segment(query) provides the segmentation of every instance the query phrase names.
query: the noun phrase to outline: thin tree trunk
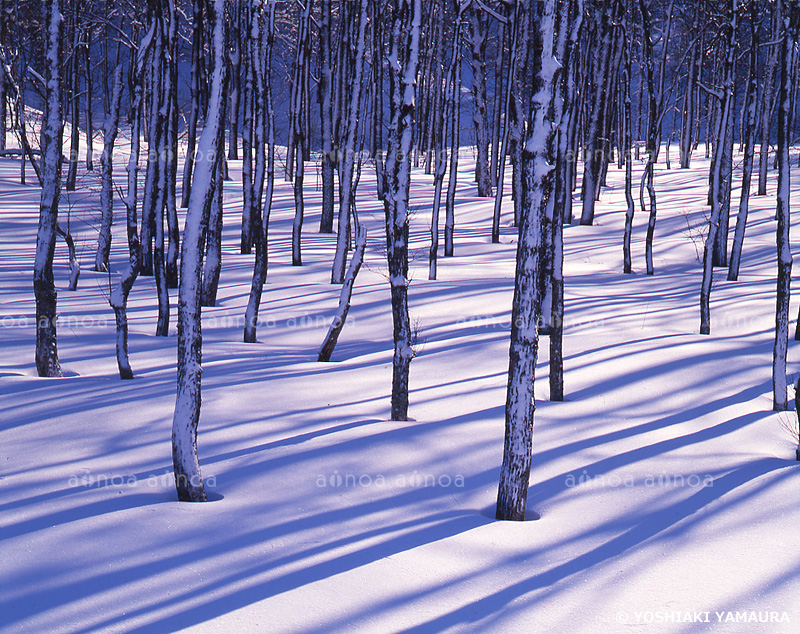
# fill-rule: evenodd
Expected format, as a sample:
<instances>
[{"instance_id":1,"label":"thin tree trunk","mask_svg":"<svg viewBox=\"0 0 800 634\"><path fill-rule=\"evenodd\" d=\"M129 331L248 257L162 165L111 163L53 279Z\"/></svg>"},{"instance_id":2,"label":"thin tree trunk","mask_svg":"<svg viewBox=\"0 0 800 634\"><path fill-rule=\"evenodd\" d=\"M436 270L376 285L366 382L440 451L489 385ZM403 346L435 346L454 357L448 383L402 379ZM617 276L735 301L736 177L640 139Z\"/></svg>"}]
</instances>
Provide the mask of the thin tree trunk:
<instances>
[{"instance_id":1,"label":"thin tree trunk","mask_svg":"<svg viewBox=\"0 0 800 634\"><path fill-rule=\"evenodd\" d=\"M100 197L101 217L101 224L95 261L95 271L102 272L108 271L108 262L111 244L111 229L113 222L113 206L114 200L113 177L113 156L115 143L118 132L119 117L122 89L122 66L117 66L114 72L113 89L109 112L104 125L104 148L101 157L101 181L102 185Z\"/></svg>"},{"instance_id":2,"label":"thin tree trunk","mask_svg":"<svg viewBox=\"0 0 800 634\"><path fill-rule=\"evenodd\" d=\"M795 49L800 29L800 0L787 0L786 7L787 11L783 20L778 89L778 115L777 144L778 160L777 233L776 237L778 266L776 304L776 325L773 352L772 378L773 382L773 411L784 411L788 409L786 362L788 343L790 289L791 281L792 257L790 239L790 173L789 150L791 141L789 137L793 92L791 88L791 79L794 68Z\"/></svg>"},{"instance_id":3,"label":"thin tree trunk","mask_svg":"<svg viewBox=\"0 0 800 634\"><path fill-rule=\"evenodd\" d=\"M256 255L250 293L245 314L244 343L256 343L258 316L262 293L268 270L268 232L274 185L275 149L274 111L272 96L272 57L276 0L268 0L267 28L256 28L259 18L257 14L253 14L252 49L259 52L256 68L256 93L257 115L256 144L258 148L256 165L258 188L258 208L255 216L256 222ZM261 195L266 180L266 191L263 214L260 209ZM264 12L264 4L258 7L259 12ZM265 161L264 148L266 142L267 156Z\"/></svg>"},{"instance_id":4,"label":"thin tree trunk","mask_svg":"<svg viewBox=\"0 0 800 634\"><path fill-rule=\"evenodd\" d=\"M344 280L347 254L349 249L351 218L354 201L353 179L356 154L356 145L359 134L359 126L364 76L369 0L360 0L360 7L353 80L348 107L348 114L345 135L342 146L344 152L339 161L340 169L339 179L340 191L340 205L338 219L337 244L332 267L331 284L341 284Z\"/></svg>"},{"instance_id":5,"label":"thin tree trunk","mask_svg":"<svg viewBox=\"0 0 800 634\"><path fill-rule=\"evenodd\" d=\"M322 186L322 204L320 226L320 233L333 233L334 203L334 185L336 160L334 155L333 132L333 75L331 37L331 0L322 0L319 27L319 75L318 98L320 109L322 152L321 164Z\"/></svg>"},{"instance_id":6,"label":"thin tree trunk","mask_svg":"<svg viewBox=\"0 0 800 634\"><path fill-rule=\"evenodd\" d=\"M137 205L138 191L138 180L142 111L144 65L152 45L156 27L155 21L151 20L150 27L135 52L129 80L131 87L131 149L127 167L127 192L123 201L126 208L127 234L129 251L129 265L122 275L118 284L110 293L109 302L115 313L116 329L116 354L120 378L125 380L134 378L128 355L128 337L127 302L129 294L138 276L141 266L141 251L138 230Z\"/></svg>"},{"instance_id":7,"label":"thin tree trunk","mask_svg":"<svg viewBox=\"0 0 800 634\"><path fill-rule=\"evenodd\" d=\"M701 319L700 334L710 334L710 298L713 281L713 253L716 243L721 211L721 198L718 193L721 189L722 169L722 161L714 161L714 166L712 172L712 190L711 213L703 257L703 277L701 285L700 304ZM726 129L733 110L733 67L736 53L735 46L735 40L738 23L738 0L729 0L730 4L728 11L728 23L726 27L726 39L725 86L720 95L720 130Z\"/></svg>"},{"instance_id":8,"label":"thin tree trunk","mask_svg":"<svg viewBox=\"0 0 800 634\"><path fill-rule=\"evenodd\" d=\"M34 266L33 284L36 306L36 344L35 355L37 372L40 377L61 377L62 373L57 350L57 295L53 274L53 264L58 218L58 207L60 194L62 159L62 129L61 122L62 112L60 67L62 58L63 23L59 0L45 0L44 15L47 26L45 81L47 96L43 133L44 141L42 158L43 168L43 179Z\"/></svg>"},{"instance_id":9,"label":"thin tree trunk","mask_svg":"<svg viewBox=\"0 0 800 634\"><path fill-rule=\"evenodd\" d=\"M207 121L200 140L193 174L191 195L187 212L182 256L178 310L178 367L177 392L172 431L172 446L173 464L177 494L180 501L203 502L207 500L197 454L197 429L200 415L201 399L202 347L200 289L204 235L215 190L215 179L220 178L218 157L224 142L223 107L225 80L224 45L225 39L224 0L209 2L208 19L212 46L211 79Z\"/></svg>"},{"instance_id":10,"label":"thin tree trunk","mask_svg":"<svg viewBox=\"0 0 800 634\"><path fill-rule=\"evenodd\" d=\"M751 6L751 29L750 70L748 79L747 100L744 107L745 117L743 124L743 152L744 150L742 181L740 193L740 199L728 272L728 281L734 281L738 280L744 238L748 216L750 191L754 160L755 139L757 112L757 99L758 95L757 86L758 39L757 6L754 2Z\"/></svg>"},{"instance_id":11,"label":"thin tree trunk","mask_svg":"<svg viewBox=\"0 0 800 634\"><path fill-rule=\"evenodd\" d=\"M345 323L350 308L350 304L354 283L363 262L367 236L366 228L359 226L356 232L356 239L355 248L346 274L344 278L337 311L318 355L318 362L325 362L329 361Z\"/></svg>"},{"instance_id":12,"label":"thin tree trunk","mask_svg":"<svg viewBox=\"0 0 800 634\"><path fill-rule=\"evenodd\" d=\"M408 308L408 215L411 157L415 116L416 78L419 65L420 31L422 8L422 0L391 0L393 22L391 58L399 61L393 70L392 95L393 103L386 170L388 182L385 204L386 222L387 253L393 322L394 346L391 409L391 420L404 421L408 419L410 363L414 355L412 345L413 334Z\"/></svg>"}]
</instances>

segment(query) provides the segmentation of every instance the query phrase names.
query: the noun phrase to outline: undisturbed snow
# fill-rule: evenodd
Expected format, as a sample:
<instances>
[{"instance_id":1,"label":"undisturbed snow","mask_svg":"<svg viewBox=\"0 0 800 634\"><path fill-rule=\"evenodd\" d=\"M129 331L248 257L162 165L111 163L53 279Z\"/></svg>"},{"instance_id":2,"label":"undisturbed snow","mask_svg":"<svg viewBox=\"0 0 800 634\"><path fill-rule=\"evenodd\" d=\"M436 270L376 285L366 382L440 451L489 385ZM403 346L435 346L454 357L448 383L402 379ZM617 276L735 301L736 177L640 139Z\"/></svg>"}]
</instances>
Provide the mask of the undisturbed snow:
<instances>
[{"instance_id":1,"label":"undisturbed snow","mask_svg":"<svg viewBox=\"0 0 800 634\"><path fill-rule=\"evenodd\" d=\"M155 338L156 296L152 279L140 277L130 297L131 361L137 379L123 383L117 378L108 275L91 272L99 218L97 177L85 174L77 193L63 193L62 224L68 209L84 269L78 292L67 292L66 250L60 241L57 252L62 379L35 378L32 273L39 187L18 185L19 161L0 158L0 631L33 633L144 632L240 633L537 632L557 634L636 633L790 634L800 629L800 491L791 433L795 413L772 413L770 372L775 288L774 179L767 198L753 198L739 283L728 283L719 269L712 298L712 336L698 336L700 267L708 163L698 155L691 171L656 171L659 212L653 278L643 275L645 216L637 209L633 276L622 276L623 174L613 167L593 227L566 227L565 403L547 402L547 337L542 337L529 513L539 521L500 523L492 519L501 455L515 241L507 200L501 245L490 244L492 200L476 198L470 152L464 151L458 198L455 258L439 259L439 281L427 282L427 232L433 178L413 170L411 311L423 342L411 367L411 422L387 422L391 379L391 321L383 242L383 210L374 199L374 175L365 169L359 191L359 217L369 225L370 241L347 322L331 364L314 361L340 295L328 282L336 237L317 234L320 193L317 167L308 181L303 268L291 267L292 190L278 177L272 218L270 266L257 344L240 344L253 257L238 255L241 182L226 183L223 267L218 306L204 311L204 384L198 445L211 503L178 504L171 479L170 428L175 396L175 336ZM124 223L119 215L114 230L111 283L125 265ZM792 341L788 368L796 373L799 359Z\"/></svg>"}]
</instances>

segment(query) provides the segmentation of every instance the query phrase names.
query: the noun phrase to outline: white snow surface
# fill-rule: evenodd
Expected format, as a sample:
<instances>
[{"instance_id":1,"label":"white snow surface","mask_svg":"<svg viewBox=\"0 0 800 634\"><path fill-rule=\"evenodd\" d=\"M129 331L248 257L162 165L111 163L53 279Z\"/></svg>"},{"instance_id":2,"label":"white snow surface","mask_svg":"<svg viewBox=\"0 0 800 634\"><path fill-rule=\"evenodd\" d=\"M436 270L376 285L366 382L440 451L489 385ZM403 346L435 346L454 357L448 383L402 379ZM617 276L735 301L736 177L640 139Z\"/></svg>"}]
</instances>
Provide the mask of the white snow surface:
<instances>
[{"instance_id":1,"label":"white snow surface","mask_svg":"<svg viewBox=\"0 0 800 634\"><path fill-rule=\"evenodd\" d=\"M91 271L99 221L99 174L82 174L78 192L62 194L62 224L68 209L83 268L78 292L67 292L67 250L59 239L55 271L59 292L59 352L64 379L35 377L32 272L39 194L37 185L20 186L18 159L0 159L0 633L138 632L348 634L455 632L578 634L788 634L800 631L800 489L791 428L795 413L773 413L770 376L775 300L775 181L771 175L769 197L753 198L739 282L729 283L718 269L712 299L712 336L700 336L698 303L708 167L700 149L690 171L666 171L660 162L654 178L659 198L654 277L643 275L646 216L637 209L633 246L635 275L622 275L623 173L612 167L593 227L565 227L565 403L548 402L546 336L540 341L533 465L528 507L532 521L505 524L492 519L502 452L516 230L510 226L511 200L505 201L501 245L490 244L493 200L476 198L470 150L464 150L457 201L456 258L439 258L438 281L426 281L428 221L434 177L412 170L411 239L416 255L408 298L423 341L411 366L410 422L389 422L392 336L382 207L374 198L374 174L365 168L359 191L359 216L371 235L348 320L330 364L316 363L316 355L338 303L339 287L328 284L336 237L316 234L321 194L318 179L308 178L303 267L291 267L292 189L277 177L270 235L270 270L262 304L258 344L240 343L253 257L238 254L241 196L240 163L230 162L235 181L226 183L224 250L218 305L204 310L203 405L197 445L210 503L177 503L171 475L170 429L175 399L175 290L171 337L155 338L156 294L152 278L139 278L129 301L131 362L137 379L120 382L115 363L113 313L107 303L110 276ZM117 200L111 284L127 262L121 205ZM791 341L788 371L797 373L798 349ZM120 180L124 156L115 158Z\"/></svg>"}]
</instances>

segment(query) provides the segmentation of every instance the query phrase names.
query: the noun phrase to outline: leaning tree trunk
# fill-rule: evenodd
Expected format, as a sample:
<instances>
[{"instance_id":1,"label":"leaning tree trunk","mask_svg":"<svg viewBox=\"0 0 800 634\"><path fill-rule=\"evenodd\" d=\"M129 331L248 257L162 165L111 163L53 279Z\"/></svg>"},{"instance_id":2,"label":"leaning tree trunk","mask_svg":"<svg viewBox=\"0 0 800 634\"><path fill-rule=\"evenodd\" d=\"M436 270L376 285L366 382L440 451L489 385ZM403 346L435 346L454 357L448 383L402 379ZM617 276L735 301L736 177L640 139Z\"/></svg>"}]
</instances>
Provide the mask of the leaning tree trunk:
<instances>
[{"instance_id":1,"label":"leaning tree trunk","mask_svg":"<svg viewBox=\"0 0 800 634\"><path fill-rule=\"evenodd\" d=\"M420 32L422 0L391 0L392 14L392 46L390 56L399 62L392 70L394 74L391 97L393 103L386 168L387 190L385 203L388 270L391 293L394 339L393 371L391 405L391 420L404 421L408 418L410 364L413 357L412 330L408 308L408 222L411 156L415 115L416 79L419 64Z\"/></svg>"},{"instance_id":2,"label":"leaning tree trunk","mask_svg":"<svg viewBox=\"0 0 800 634\"><path fill-rule=\"evenodd\" d=\"M535 402L534 395L535 368L538 351L537 323L540 317L538 286L542 234L541 219L546 210L553 185L553 169L551 165L556 126L547 118L551 115L559 67L553 55L554 21L555 0L546 0L541 7L538 0L532 0L529 6L538 28L534 29L534 67L537 73L529 127L524 152L525 193L520 220L509 357L509 373L505 415L505 438L496 509L496 519L524 521L526 516L527 494L530 473Z\"/></svg>"},{"instance_id":3,"label":"leaning tree trunk","mask_svg":"<svg viewBox=\"0 0 800 634\"><path fill-rule=\"evenodd\" d=\"M256 122L255 143L257 147L256 176L259 206L254 217L256 233L254 269L248 303L245 314L245 323L243 339L245 343L256 343L258 316L262 293L268 270L268 232L274 185L275 153L274 111L272 97L272 55L274 36L274 21L276 0L269 0L266 29L259 25L262 21L254 11L251 48L258 52L255 76L255 87ZM266 181L266 190L263 213L260 208L262 193ZM264 11L263 3L258 9L260 14ZM267 157L263 150L266 143Z\"/></svg>"},{"instance_id":4,"label":"leaning tree trunk","mask_svg":"<svg viewBox=\"0 0 800 634\"><path fill-rule=\"evenodd\" d=\"M343 155L340 159L340 196L340 205L338 218L337 243L332 267L331 284L341 284L344 280L347 255L349 248L351 220L355 190L353 183L356 154L356 146L359 134L359 126L364 76L369 0L360 0L360 10L356 44L356 51L353 83L350 91L346 129L343 145Z\"/></svg>"},{"instance_id":5,"label":"leaning tree trunk","mask_svg":"<svg viewBox=\"0 0 800 634\"><path fill-rule=\"evenodd\" d=\"M748 79L747 98L745 105L745 115L743 128L744 138L741 193L728 271L728 281L736 281L738 277L749 208L749 201L754 160L756 118L757 110L757 94L758 35L757 12L757 4L751 3L751 29L750 70Z\"/></svg>"},{"instance_id":6,"label":"leaning tree trunk","mask_svg":"<svg viewBox=\"0 0 800 634\"><path fill-rule=\"evenodd\" d=\"M773 382L773 410L783 411L788 409L787 394L786 359L788 344L789 308L792 261L790 238L790 174L789 149L791 142L789 135L793 93L791 82L793 67L794 52L800 29L800 0L788 0L787 5L788 12L783 21L778 90L778 115L777 142L778 164L777 225L777 255L778 265L776 307L776 325L773 352L772 378Z\"/></svg>"},{"instance_id":7,"label":"leaning tree trunk","mask_svg":"<svg viewBox=\"0 0 800 634\"><path fill-rule=\"evenodd\" d=\"M40 377L55 377L62 376L58 355L56 322L57 316L57 295L53 274L53 263L58 220L58 208L60 193L62 161L62 128L61 123L62 111L60 66L62 59L63 22L59 0L45 0L45 22L47 26L45 82L47 93L45 118L42 132L44 140L42 186L34 268L33 283L36 306L36 346L35 355L37 372Z\"/></svg>"},{"instance_id":8,"label":"leaning tree trunk","mask_svg":"<svg viewBox=\"0 0 800 634\"><path fill-rule=\"evenodd\" d=\"M720 195L723 165L721 160L715 160L713 164L712 179L711 212L703 257L703 276L701 284L700 305L701 319L700 334L710 334L710 298L713 280L713 254L717 239L717 235L721 213L722 199ZM730 0L730 6L728 10L729 22L726 26L726 55L724 75L726 79L723 90L718 94L720 105L720 130L725 130L731 117L734 105L733 84L733 68L736 55L735 40L738 23L738 0Z\"/></svg>"},{"instance_id":9,"label":"leaning tree trunk","mask_svg":"<svg viewBox=\"0 0 800 634\"><path fill-rule=\"evenodd\" d=\"M156 21L152 19L149 29L135 53L133 68L129 69L131 89L131 149L127 167L127 192L123 202L126 208L127 234L129 253L129 265L122 275L118 284L110 293L109 302L115 313L116 331L116 355L120 378L124 380L133 379L134 375L129 361L128 344L127 299L141 269L141 251L138 230L137 203L138 191L138 164L140 154L144 64L152 45L156 27Z\"/></svg>"},{"instance_id":10,"label":"leaning tree trunk","mask_svg":"<svg viewBox=\"0 0 800 634\"><path fill-rule=\"evenodd\" d=\"M215 189L215 180L220 178L217 159L224 142L223 109L225 78L224 46L225 40L224 0L215 0L207 7L212 49L211 78L207 121L199 142L187 212L182 253L178 309L178 367L177 392L172 431L172 452L176 487L179 501L204 502L207 498L197 456L197 432L201 403L202 345L200 291L204 230L207 224Z\"/></svg>"}]
</instances>

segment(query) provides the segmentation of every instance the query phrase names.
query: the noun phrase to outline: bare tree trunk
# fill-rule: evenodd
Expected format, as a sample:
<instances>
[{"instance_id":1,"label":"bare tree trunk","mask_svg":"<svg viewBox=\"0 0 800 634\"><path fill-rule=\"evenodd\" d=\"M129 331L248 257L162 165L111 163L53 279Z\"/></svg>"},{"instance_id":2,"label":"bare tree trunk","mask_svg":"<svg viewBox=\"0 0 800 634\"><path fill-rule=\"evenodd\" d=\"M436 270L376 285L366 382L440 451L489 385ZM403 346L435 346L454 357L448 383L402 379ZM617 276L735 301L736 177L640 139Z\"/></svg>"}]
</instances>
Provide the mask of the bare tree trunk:
<instances>
[{"instance_id":1,"label":"bare tree trunk","mask_svg":"<svg viewBox=\"0 0 800 634\"><path fill-rule=\"evenodd\" d=\"M197 456L197 429L200 415L201 399L202 347L200 289L204 235L215 190L215 180L220 178L218 156L222 150L224 139L224 105L225 70L224 51L225 35L224 0L213 0L208 7L208 20L212 45L211 78L207 121L199 142L197 159L194 168L191 194L187 211L182 257L178 309L178 367L177 392L172 431L172 451L176 488L179 501L204 502L207 498Z\"/></svg>"},{"instance_id":2,"label":"bare tree trunk","mask_svg":"<svg viewBox=\"0 0 800 634\"><path fill-rule=\"evenodd\" d=\"M473 122L475 127L477 156L476 161L475 174L479 197L491 197L492 193L489 159L489 147L490 137L487 107L486 80L486 41L488 37L488 18L485 12L477 5L473 5L469 11L471 51L473 109Z\"/></svg>"},{"instance_id":3,"label":"bare tree trunk","mask_svg":"<svg viewBox=\"0 0 800 634\"><path fill-rule=\"evenodd\" d=\"M113 176L113 156L115 143L118 131L119 117L122 89L122 67L118 65L114 72L113 89L109 112L104 125L104 148L101 157L101 181L102 185L100 198L101 216L101 224L95 261L95 271L102 272L108 271L108 261L111 244L111 229L113 222L113 207L114 199Z\"/></svg>"},{"instance_id":4,"label":"bare tree trunk","mask_svg":"<svg viewBox=\"0 0 800 634\"><path fill-rule=\"evenodd\" d=\"M178 131L178 40L178 17L174 0L168 0L169 24L167 34L167 50L168 57L165 86L167 112L166 151L164 158L166 173L165 203L167 226L167 244L165 268L166 288L178 288L178 261L180 246L180 234L177 210Z\"/></svg>"},{"instance_id":5,"label":"bare tree trunk","mask_svg":"<svg viewBox=\"0 0 800 634\"><path fill-rule=\"evenodd\" d=\"M722 175L722 161L714 161L712 173L712 188L711 213L708 232L704 249L703 262L703 277L701 285L700 304L701 319L700 334L710 334L710 297L713 280L713 253L717 239L722 200L720 195ZM738 0L728 0L730 4L727 13L728 22L726 26L725 35L726 40L725 83L723 91L719 94L720 108L720 130L725 130L732 115L733 105L733 69L736 53L735 40L738 23Z\"/></svg>"},{"instance_id":6,"label":"bare tree trunk","mask_svg":"<svg viewBox=\"0 0 800 634\"><path fill-rule=\"evenodd\" d=\"M631 244L635 206L634 198L632 194L632 168L633 158L631 154L632 138L631 93L632 67L631 61L633 36L630 26L626 20L626 37L622 85L624 92L622 96L624 124L625 129L623 142L625 157L625 188L626 210L623 244L623 273L632 274L632 263Z\"/></svg>"},{"instance_id":7,"label":"bare tree trunk","mask_svg":"<svg viewBox=\"0 0 800 634\"><path fill-rule=\"evenodd\" d=\"M781 27L779 18L780 14L779 3L774 3L773 8L772 32L773 36L768 61L765 67L765 73L762 96L760 144L759 157L759 175L757 196L767 195L767 178L769 155L770 135L773 111L774 87L775 70L778 64L779 44L776 43L779 37Z\"/></svg>"},{"instance_id":8,"label":"bare tree trunk","mask_svg":"<svg viewBox=\"0 0 800 634\"><path fill-rule=\"evenodd\" d=\"M274 112L272 94L272 53L275 30L274 26L276 0L268 0L267 24L259 27L260 17L264 10L264 4L259 5L257 15L254 11L251 46L253 51L258 51L256 70L256 105L257 111L256 144L258 148L256 166L257 175L258 205L255 216L256 226L256 253L252 283L245 315L244 343L256 343L258 315L263 288L267 276L268 262L268 232L274 185L275 153L275 139ZM265 180L266 190L263 215L260 206ZM264 153L265 143L267 147L267 158Z\"/></svg>"},{"instance_id":9,"label":"bare tree trunk","mask_svg":"<svg viewBox=\"0 0 800 634\"><path fill-rule=\"evenodd\" d=\"M490 173L492 186L496 188L498 179L498 168L500 161L499 154L502 142L501 137L503 129L502 122L504 109L506 98L503 83L507 56L505 47L507 24L513 28L513 24L501 22L498 27L497 42L497 48L494 72L494 85L492 127Z\"/></svg>"},{"instance_id":10,"label":"bare tree trunk","mask_svg":"<svg viewBox=\"0 0 800 634\"><path fill-rule=\"evenodd\" d=\"M187 207L190 198L197 134L197 129L201 106L201 67L203 51L203 6L207 0L193 0L192 27L192 49L190 86L191 102L187 134L187 148L182 185L182 196L181 207Z\"/></svg>"},{"instance_id":11,"label":"bare tree trunk","mask_svg":"<svg viewBox=\"0 0 800 634\"><path fill-rule=\"evenodd\" d=\"M229 33L230 43L227 54L229 66L230 102L228 110L230 121L228 156L228 160L238 160L239 111L240 107L241 83L240 77L241 61L241 31L243 3L233 2Z\"/></svg>"},{"instance_id":12,"label":"bare tree trunk","mask_svg":"<svg viewBox=\"0 0 800 634\"><path fill-rule=\"evenodd\" d=\"M747 93L747 100L744 106L745 114L744 126L742 180L740 199L728 272L728 281L734 281L738 279L743 244L748 216L752 173L753 172L757 110L758 25L757 4L751 3L751 31L750 64Z\"/></svg>"},{"instance_id":13,"label":"bare tree trunk","mask_svg":"<svg viewBox=\"0 0 800 634\"><path fill-rule=\"evenodd\" d=\"M550 285L552 290L550 329L550 342L549 381L551 401L564 401L563 339L564 319L564 277L563 273L564 253L563 230L567 198L571 196L570 185L567 180L566 164L572 159L568 156L570 120L574 114L572 106L576 96L575 65L573 59L583 21L583 0L576 3L562 3L559 8L559 23L556 52L558 60L562 60L562 69L554 79L553 121L557 127L556 133L557 151L552 195L553 211L552 237L553 251Z\"/></svg>"},{"instance_id":14,"label":"bare tree trunk","mask_svg":"<svg viewBox=\"0 0 800 634\"><path fill-rule=\"evenodd\" d=\"M333 131L333 63L331 41L331 0L322 0L319 27L319 75L318 98L320 109L322 149L321 169L322 181L322 205L320 225L320 233L333 233L335 172L336 160L334 154Z\"/></svg>"},{"instance_id":15,"label":"bare tree trunk","mask_svg":"<svg viewBox=\"0 0 800 634\"><path fill-rule=\"evenodd\" d=\"M534 29L533 66L537 73L529 126L524 152L524 166L526 187L520 220L516 275L512 314L508 387L505 409L505 438L496 509L496 519L522 521L526 518L527 494L530 473L535 403L534 398L535 367L538 351L537 323L540 317L539 292L540 260L542 232L541 219L545 212L553 185L553 169L551 164L556 128L548 118L551 114L558 72L553 53L555 0L529 2L532 21L539 27Z\"/></svg>"},{"instance_id":16,"label":"bare tree trunk","mask_svg":"<svg viewBox=\"0 0 800 634\"><path fill-rule=\"evenodd\" d=\"M432 130L433 134L434 172L434 195L431 216L431 242L429 252L429 266L428 279L434 281L437 277L437 269L439 242L440 211L442 192L447 162L445 138L445 109L451 106L453 98L450 91L452 84L448 75L447 81L443 78L444 50L444 38L443 31L444 19L443 8L439 5L435 5L433 19L437 25L436 68L434 75L434 90L441 94L437 97L433 115L433 121Z\"/></svg>"},{"instance_id":17,"label":"bare tree trunk","mask_svg":"<svg viewBox=\"0 0 800 634\"><path fill-rule=\"evenodd\" d=\"M519 82L517 78L519 59L526 56L519 50L521 46L527 47L527 40L520 41L520 31L526 24L521 2L518 2L515 6L510 28L512 35L510 46L509 74L505 94L505 119L497 164L497 174L492 229L492 243L499 243L500 237L501 214L505 180L505 167L508 148L512 127L517 126L519 130L515 139L516 144L520 142L519 110L521 101L519 93ZM515 115L512 123L512 111Z\"/></svg>"},{"instance_id":18,"label":"bare tree trunk","mask_svg":"<svg viewBox=\"0 0 800 634\"><path fill-rule=\"evenodd\" d=\"M412 345L412 329L408 308L408 212L410 181L410 165L415 115L416 78L419 62L422 0L391 0L392 16L392 46L390 56L399 62L393 70L392 95L393 104L386 169L388 183L385 203L388 270L391 292L394 340L393 372L391 406L391 420L404 421L408 418L410 364L414 355Z\"/></svg>"},{"instance_id":19,"label":"bare tree trunk","mask_svg":"<svg viewBox=\"0 0 800 634\"><path fill-rule=\"evenodd\" d=\"M92 104L93 90L92 71L90 43L91 24L88 24L83 33L83 41L81 47L83 63L86 92L84 102L84 106L86 125L86 139L87 143L86 158L86 170L93 171L94 165L93 114L93 102Z\"/></svg>"},{"instance_id":20,"label":"bare tree trunk","mask_svg":"<svg viewBox=\"0 0 800 634\"><path fill-rule=\"evenodd\" d=\"M595 208L596 194L598 190L604 153L602 147L603 116L606 102L608 101L610 62L614 47L614 22L618 19L617 10L620 2L608 2L603 5L602 13L598 26L598 41L593 50L591 69L592 76L587 84L592 86L591 97L593 101L587 126L586 143L584 155L585 166L582 187L582 210L580 224L585 225L593 224Z\"/></svg>"},{"instance_id":21,"label":"bare tree trunk","mask_svg":"<svg viewBox=\"0 0 800 634\"><path fill-rule=\"evenodd\" d=\"M702 59L700 44L695 40L691 46L691 50L687 75L686 86L681 114L681 123L679 149L680 169L689 169L690 165L693 146L693 133L695 122L695 101L698 77L698 67ZM696 33L700 27L700 6L692 5L694 12L692 33Z\"/></svg>"},{"instance_id":22,"label":"bare tree trunk","mask_svg":"<svg viewBox=\"0 0 800 634\"><path fill-rule=\"evenodd\" d=\"M70 110L71 134L70 149L67 174L64 187L66 191L74 191L76 186L80 136L80 70L79 57L75 52L80 50L81 33L82 26L80 22L79 11L77 5L73 7L71 23L72 47L73 52L70 63L70 87L69 91L70 99L69 104Z\"/></svg>"},{"instance_id":23,"label":"bare tree trunk","mask_svg":"<svg viewBox=\"0 0 800 634\"><path fill-rule=\"evenodd\" d=\"M53 275L53 264L58 218L58 206L60 194L62 157L61 117L62 113L60 64L62 59L63 22L59 0L46 0L44 7L44 21L47 25L45 80L47 94L45 118L43 132L44 142L42 160L44 173L42 186L34 268L33 285L36 304L36 346L35 355L37 372L40 377L62 377L57 348L57 295Z\"/></svg>"},{"instance_id":24,"label":"bare tree trunk","mask_svg":"<svg viewBox=\"0 0 800 634\"><path fill-rule=\"evenodd\" d=\"M445 257L452 257L454 253L455 207L455 198L457 185L460 138L461 99L461 37L463 21L463 15L467 5L459 3L457 20L454 31L454 35L450 76L452 77L452 87L453 101L451 110L449 147L450 145L449 176L446 198L445 221L445 236L444 253Z\"/></svg>"},{"instance_id":25,"label":"bare tree trunk","mask_svg":"<svg viewBox=\"0 0 800 634\"><path fill-rule=\"evenodd\" d=\"M287 179L293 179L294 191L295 213L292 232L292 266L302 266L301 240L304 217L304 199L303 195L305 164L305 149L306 137L310 132L304 121L304 110L306 102L306 92L304 87L309 69L311 13L313 0L306 0L300 20L300 27L298 37L292 93L291 119L293 126L287 159ZM293 175L289 166L293 160L296 164L296 170Z\"/></svg>"},{"instance_id":26,"label":"bare tree trunk","mask_svg":"<svg viewBox=\"0 0 800 634\"><path fill-rule=\"evenodd\" d=\"M340 193L339 191L340 205L338 219L337 244L332 267L331 284L341 284L344 280L347 254L349 249L351 219L355 192L353 186L353 180L361 111L362 91L364 80L366 41L368 18L369 0L360 0L360 7L358 29L356 40L356 54L353 70L354 76L349 98L347 123L343 145L343 153L339 161L340 170L339 179Z\"/></svg>"},{"instance_id":27,"label":"bare tree trunk","mask_svg":"<svg viewBox=\"0 0 800 634\"><path fill-rule=\"evenodd\" d=\"M367 236L367 230L362 226L358 226L356 233L356 240L354 252L346 274L344 278L340 298L339 305L328 332L318 355L318 362L325 362L329 361L345 323L350 308L350 304L354 283L363 262Z\"/></svg>"},{"instance_id":28,"label":"bare tree trunk","mask_svg":"<svg viewBox=\"0 0 800 634\"><path fill-rule=\"evenodd\" d=\"M155 21L151 20L150 27L134 53L133 67L129 69L131 92L130 118L131 124L131 149L127 167L127 193L123 201L126 208L127 234L129 251L129 266L123 273L117 286L111 291L109 302L115 313L116 329L116 354L120 378L125 380L134 378L128 355L128 337L127 304L128 297L141 268L141 251L138 230L137 205L138 189L138 165L140 153L144 65L152 45L156 27Z\"/></svg>"},{"instance_id":29,"label":"bare tree trunk","mask_svg":"<svg viewBox=\"0 0 800 634\"><path fill-rule=\"evenodd\" d=\"M792 259L790 239L790 173L789 150L791 142L789 135L793 93L791 82L794 67L795 49L800 29L800 0L787 0L785 14L782 21L779 65L777 150L778 154L777 233L776 237L778 266L776 304L776 325L773 352L772 378L773 382L773 411L784 411L788 409L787 392L786 359L788 345L789 311Z\"/></svg>"}]
</instances>

